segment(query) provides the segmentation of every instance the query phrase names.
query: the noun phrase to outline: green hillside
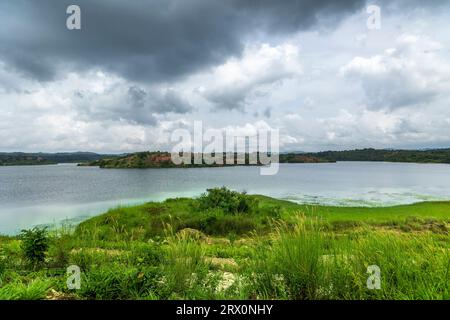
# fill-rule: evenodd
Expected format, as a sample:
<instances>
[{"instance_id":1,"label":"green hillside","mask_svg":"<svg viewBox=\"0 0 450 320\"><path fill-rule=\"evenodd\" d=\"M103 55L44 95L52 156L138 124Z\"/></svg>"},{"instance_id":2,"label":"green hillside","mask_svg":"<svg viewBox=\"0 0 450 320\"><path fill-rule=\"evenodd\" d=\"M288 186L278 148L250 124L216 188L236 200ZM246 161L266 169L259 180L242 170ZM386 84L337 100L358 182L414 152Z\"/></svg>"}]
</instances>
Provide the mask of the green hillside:
<instances>
[{"instance_id":1,"label":"green hillside","mask_svg":"<svg viewBox=\"0 0 450 320\"><path fill-rule=\"evenodd\" d=\"M450 223L450 202L432 202L384 208L353 208L322 206L307 206L261 196L244 195L222 188L210 190L198 199L171 199L163 202L116 208L82 223L72 229L62 229L47 235L39 230L26 231L21 237L0 237L0 299L307 299L437 299L450 300ZM70 265L78 265L82 273L80 290L68 290L66 284L66 268ZM367 288L368 266L378 265L381 273L380 290Z\"/></svg>"}]
</instances>

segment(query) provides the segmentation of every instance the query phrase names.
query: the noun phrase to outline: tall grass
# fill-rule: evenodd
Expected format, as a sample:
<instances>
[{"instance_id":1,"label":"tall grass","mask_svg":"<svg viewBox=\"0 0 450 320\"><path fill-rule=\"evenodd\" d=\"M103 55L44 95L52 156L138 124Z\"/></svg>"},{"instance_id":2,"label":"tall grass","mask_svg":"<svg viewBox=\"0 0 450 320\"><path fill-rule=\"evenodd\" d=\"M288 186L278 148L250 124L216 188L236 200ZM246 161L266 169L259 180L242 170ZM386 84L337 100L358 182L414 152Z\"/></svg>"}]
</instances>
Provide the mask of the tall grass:
<instances>
[{"instance_id":1,"label":"tall grass","mask_svg":"<svg viewBox=\"0 0 450 320\"><path fill-rule=\"evenodd\" d=\"M0 237L0 299L44 299L49 292L55 296L82 299L401 299L450 299L450 246L448 231L448 220L397 219L395 223L368 223L355 214L328 218L317 210L303 211L301 205L260 197L257 206L248 212L225 211L213 201L213 206L201 211L193 199L179 199L127 208L119 208L85 222L75 229L57 230L49 234L49 247L39 269L30 266L24 254L23 240L17 238ZM82 272L81 290L73 292L66 288L65 267L73 264L78 265ZM381 286L380 290L367 288L367 268L375 264L381 269ZM447 210L447 206L437 203L438 210ZM411 207L399 207L391 212ZM415 209L425 210L422 204ZM374 208L370 213L376 215Z\"/></svg>"},{"instance_id":2,"label":"tall grass","mask_svg":"<svg viewBox=\"0 0 450 320\"><path fill-rule=\"evenodd\" d=\"M373 231L358 237L338 237L333 233L324 233L317 221L310 221L299 215L297 223L292 229L283 224L275 226L275 231L270 244L261 245L257 248L252 262L247 265L247 272L254 297L268 299L272 298L283 299L449 299L449 277L450 263L449 250L441 247L435 238L429 234L402 234L383 231ZM366 268L370 265L377 265L381 271L381 286L380 290L367 288L368 273Z\"/></svg>"},{"instance_id":3,"label":"tall grass","mask_svg":"<svg viewBox=\"0 0 450 320\"><path fill-rule=\"evenodd\" d=\"M173 233L173 229L167 225L167 238L166 257L162 269L164 276L163 280L164 288L163 297L171 299L179 298L196 299L201 299L212 298L217 280L217 279L209 273L210 266L205 257L205 251L198 238L187 233Z\"/></svg>"},{"instance_id":4,"label":"tall grass","mask_svg":"<svg viewBox=\"0 0 450 320\"><path fill-rule=\"evenodd\" d=\"M28 282L24 282L18 277L14 277L10 279L9 278L7 283L3 285L0 285L0 300L35 300L44 299L48 291L52 284L52 281L49 279L44 279L37 277L33 279ZM6 279L2 279L2 282L7 280Z\"/></svg>"},{"instance_id":5,"label":"tall grass","mask_svg":"<svg viewBox=\"0 0 450 320\"><path fill-rule=\"evenodd\" d=\"M249 265L247 270L253 283L255 297L264 299L277 298L302 299L314 299L324 273L323 265L319 262L324 251L324 241L323 234L317 231L318 225L315 221L307 220L304 216L298 215L297 222L293 227L282 223L275 226L275 231L272 236L271 245L268 243L257 246L253 260Z\"/></svg>"}]
</instances>

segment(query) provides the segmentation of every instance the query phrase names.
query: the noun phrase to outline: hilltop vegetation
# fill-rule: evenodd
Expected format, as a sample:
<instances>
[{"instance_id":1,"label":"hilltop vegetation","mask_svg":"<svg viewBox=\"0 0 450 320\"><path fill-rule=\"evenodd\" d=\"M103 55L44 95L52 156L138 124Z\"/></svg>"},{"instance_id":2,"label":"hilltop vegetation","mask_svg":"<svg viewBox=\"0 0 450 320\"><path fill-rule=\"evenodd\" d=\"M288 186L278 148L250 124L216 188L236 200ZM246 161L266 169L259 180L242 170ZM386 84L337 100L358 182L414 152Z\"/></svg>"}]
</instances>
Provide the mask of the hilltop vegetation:
<instances>
[{"instance_id":1,"label":"hilltop vegetation","mask_svg":"<svg viewBox=\"0 0 450 320\"><path fill-rule=\"evenodd\" d=\"M0 238L0 299L449 299L450 243L449 238L450 202L425 203L385 208L352 208L302 205L261 196L247 195L221 188L210 190L197 199L181 198L129 207L119 207L79 224L74 230L62 230L48 235L48 242L36 229L23 233L23 238L7 237ZM81 290L68 290L66 286L66 269L67 265L78 265L82 272ZM381 271L381 290L367 289L368 265L378 265Z\"/></svg>"},{"instance_id":2,"label":"hilltop vegetation","mask_svg":"<svg viewBox=\"0 0 450 320\"><path fill-rule=\"evenodd\" d=\"M441 149L420 151L418 150L388 150L363 149L359 150L339 151L327 151L315 153L285 153L279 154L279 163L327 163L341 161L370 161L393 162L428 163L450 163L450 149ZM82 164L82 165L97 166L101 168L160 168L183 167L197 167L232 166L237 164L226 164L224 155L223 165L219 164L214 164L210 165L205 163L195 165L191 154L192 164L185 164L177 165L172 162L169 152L144 152L134 153L116 157L102 159ZM249 155L245 153L245 165L249 165ZM237 159L237 153L233 156Z\"/></svg>"},{"instance_id":3,"label":"hilltop vegetation","mask_svg":"<svg viewBox=\"0 0 450 320\"><path fill-rule=\"evenodd\" d=\"M94 153L86 152L64 153L26 153L16 152L14 153L0 153L0 166L23 165L45 165L61 163L75 163L82 162L91 161L103 158L107 156Z\"/></svg>"},{"instance_id":4,"label":"hilltop vegetation","mask_svg":"<svg viewBox=\"0 0 450 320\"><path fill-rule=\"evenodd\" d=\"M85 164L79 164L81 165L98 166L101 168L158 168L187 167L216 167L242 165L251 165L249 159L249 154L245 154L245 164L238 164L237 160L238 154L236 153L233 155L235 160L233 164L227 164L225 153L223 156L223 164L206 164L203 160L202 164L194 164L194 154L191 154L190 158L191 158L190 164L184 164L176 165L171 159L171 154L167 152L158 152L141 152L129 154L118 157L101 159ZM316 157L297 154L292 154L286 155L282 154L280 157L280 163L311 163L328 162L330 161L320 159ZM260 163L256 163L255 165L260 165Z\"/></svg>"},{"instance_id":5,"label":"hilltop vegetation","mask_svg":"<svg viewBox=\"0 0 450 320\"><path fill-rule=\"evenodd\" d=\"M450 149L413 150L387 150L383 149L379 150L375 149L362 149L358 150L336 151L329 151L306 154L330 161L375 161L398 162L429 163L450 163Z\"/></svg>"},{"instance_id":6,"label":"hilltop vegetation","mask_svg":"<svg viewBox=\"0 0 450 320\"><path fill-rule=\"evenodd\" d=\"M176 165L171 160L169 152L141 152L119 155L105 155L87 152L65 153L0 153L0 166L15 165L38 165L62 163L78 163L82 166L98 166L101 168L160 168L183 167L202 167L225 166L232 166L237 164L227 164L223 155L223 165L219 164L194 164L193 160L188 164ZM313 153L283 153L279 154L279 163L325 163L341 161L371 161L402 162L425 163L450 163L450 149L416 150L359 149L361 150L334 151L328 151ZM245 165L249 165L249 155L245 154ZM237 159L237 153L233 156ZM191 155L192 160L195 156Z\"/></svg>"}]
</instances>

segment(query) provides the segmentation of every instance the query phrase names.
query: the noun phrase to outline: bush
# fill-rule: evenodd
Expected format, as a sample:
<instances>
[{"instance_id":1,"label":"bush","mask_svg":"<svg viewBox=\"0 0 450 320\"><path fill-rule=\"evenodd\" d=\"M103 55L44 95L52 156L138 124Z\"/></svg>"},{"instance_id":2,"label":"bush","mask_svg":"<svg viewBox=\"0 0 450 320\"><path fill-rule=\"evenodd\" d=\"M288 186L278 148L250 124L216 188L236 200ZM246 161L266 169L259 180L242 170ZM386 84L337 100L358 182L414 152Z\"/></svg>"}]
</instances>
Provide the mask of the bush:
<instances>
[{"instance_id":1,"label":"bush","mask_svg":"<svg viewBox=\"0 0 450 320\"><path fill-rule=\"evenodd\" d=\"M25 257L29 262L35 266L42 264L45 260L46 252L49 246L49 239L47 233L46 228L41 229L37 228L34 228L29 230L22 230L20 237L22 241L21 247Z\"/></svg>"},{"instance_id":2,"label":"bush","mask_svg":"<svg viewBox=\"0 0 450 320\"><path fill-rule=\"evenodd\" d=\"M220 208L226 213L236 214L237 213L247 213L251 212L252 208L256 207L256 200L248 196L244 193L241 193L227 189L225 186L221 188L208 189L206 193L201 195L199 199L199 208L202 210L206 210Z\"/></svg>"},{"instance_id":3,"label":"bush","mask_svg":"<svg viewBox=\"0 0 450 320\"><path fill-rule=\"evenodd\" d=\"M50 267L62 268L67 266L69 260L71 247L70 244L70 235L61 235L52 239L48 254L50 258Z\"/></svg>"}]
</instances>

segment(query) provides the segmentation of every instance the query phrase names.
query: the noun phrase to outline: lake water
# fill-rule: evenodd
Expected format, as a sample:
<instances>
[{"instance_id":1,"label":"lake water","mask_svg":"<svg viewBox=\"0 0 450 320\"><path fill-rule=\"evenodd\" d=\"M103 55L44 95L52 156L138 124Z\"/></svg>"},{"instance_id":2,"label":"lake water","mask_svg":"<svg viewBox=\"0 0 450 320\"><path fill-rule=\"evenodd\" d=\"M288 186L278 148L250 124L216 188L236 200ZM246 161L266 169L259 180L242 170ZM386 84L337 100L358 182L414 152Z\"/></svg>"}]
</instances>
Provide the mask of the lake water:
<instances>
[{"instance_id":1,"label":"lake water","mask_svg":"<svg viewBox=\"0 0 450 320\"><path fill-rule=\"evenodd\" d=\"M371 206L402 204L432 200L450 200L450 164L419 164L364 162L340 162L328 164L282 164L278 174L273 176L261 176L257 167L200 168L182 169L100 169L96 167L81 167L71 164L40 166L0 167L0 234L12 234L34 225L58 223L65 219L76 221L100 213L112 207L140 203L151 200L159 201L170 197L187 196L197 196L210 187L225 186L240 191L271 196L303 203L314 203L338 205Z\"/></svg>"}]
</instances>

